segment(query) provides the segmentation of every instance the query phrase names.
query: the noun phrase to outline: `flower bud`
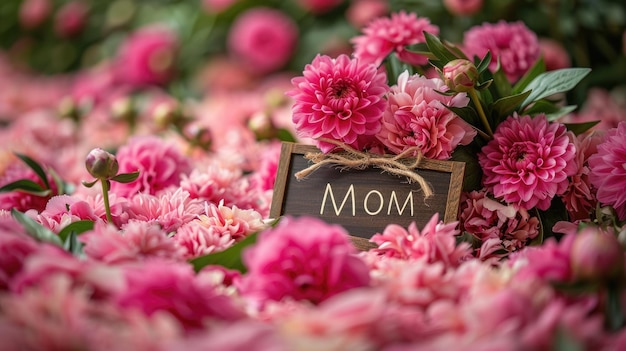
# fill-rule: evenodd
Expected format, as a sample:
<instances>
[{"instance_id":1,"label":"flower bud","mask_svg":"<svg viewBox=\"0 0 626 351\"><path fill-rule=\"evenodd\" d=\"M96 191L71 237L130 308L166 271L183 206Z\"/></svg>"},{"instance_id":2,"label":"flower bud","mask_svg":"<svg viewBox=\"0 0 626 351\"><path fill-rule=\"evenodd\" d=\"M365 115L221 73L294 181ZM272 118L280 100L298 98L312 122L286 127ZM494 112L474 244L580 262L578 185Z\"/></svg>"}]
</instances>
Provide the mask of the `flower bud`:
<instances>
[{"instance_id":1,"label":"flower bud","mask_svg":"<svg viewBox=\"0 0 626 351\"><path fill-rule=\"evenodd\" d=\"M212 143L213 139L212 134L209 128L203 126L196 122L197 123L190 123L185 126L183 130L183 135L192 145L197 146L205 150L209 149Z\"/></svg>"},{"instance_id":2,"label":"flower bud","mask_svg":"<svg viewBox=\"0 0 626 351\"><path fill-rule=\"evenodd\" d=\"M446 84L451 90L459 92L467 92L472 89L477 81L479 75L476 66L471 61L464 59L457 59L449 62L443 67L443 78Z\"/></svg>"},{"instance_id":3,"label":"flower bud","mask_svg":"<svg viewBox=\"0 0 626 351\"><path fill-rule=\"evenodd\" d=\"M108 152L100 148L96 148L91 150L87 156L85 162L86 168L90 174L96 178L101 179L109 179L115 177L117 174L119 169L119 165L117 160L115 156Z\"/></svg>"},{"instance_id":4,"label":"flower bud","mask_svg":"<svg viewBox=\"0 0 626 351\"><path fill-rule=\"evenodd\" d=\"M614 234L605 232L595 227L590 226L583 229L577 235L572 245L570 256L570 260L573 277L578 280L595 281L604 281L619 278L624 272L624 251L622 247Z\"/></svg>"}]
</instances>

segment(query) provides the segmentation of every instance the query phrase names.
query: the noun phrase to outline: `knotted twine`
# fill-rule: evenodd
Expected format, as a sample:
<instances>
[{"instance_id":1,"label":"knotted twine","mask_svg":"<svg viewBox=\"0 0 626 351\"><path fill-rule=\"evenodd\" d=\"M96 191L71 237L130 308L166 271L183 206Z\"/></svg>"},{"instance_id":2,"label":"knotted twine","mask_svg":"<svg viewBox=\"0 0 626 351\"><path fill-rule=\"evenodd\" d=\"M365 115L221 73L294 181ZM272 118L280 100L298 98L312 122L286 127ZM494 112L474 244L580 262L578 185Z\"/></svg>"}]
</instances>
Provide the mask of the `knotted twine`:
<instances>
[{"instance_id":1,"label":"knotted twine","mask_svg":"<svg viewBox=\"0 0 626 351\"><path fill-rule=\"evenodd\" d=\"M394 156L388 155L381 155L364 152L359 151L344 143L335 140L324 138L320 138L316 140L336 145L344 151L339 153L308 152L303 156L314 163L313 164L295 174L296 179L300 180L305 178L316 170L325 165L329 164L342 166L341 169L352 169L363 170L369 166L373 166L391 174L406 177L409 183L414 182L418 183L424 193L424 198L427 199L434 194L430 186L422 176L413 170L418 167L422 160L423 156L419 147L410 147L399 154ZM402 162L403 159L410 163Z\"/></svg>"}]
</instances>

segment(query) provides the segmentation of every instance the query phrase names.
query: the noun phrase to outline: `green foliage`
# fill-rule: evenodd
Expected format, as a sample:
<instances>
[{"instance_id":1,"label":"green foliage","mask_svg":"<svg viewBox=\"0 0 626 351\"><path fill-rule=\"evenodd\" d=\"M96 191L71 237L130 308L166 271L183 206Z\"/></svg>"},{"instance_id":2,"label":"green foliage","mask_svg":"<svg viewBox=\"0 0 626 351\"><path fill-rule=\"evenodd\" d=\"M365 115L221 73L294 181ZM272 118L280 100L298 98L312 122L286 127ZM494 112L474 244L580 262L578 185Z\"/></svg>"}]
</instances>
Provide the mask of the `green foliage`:
<instances>
[{"instance_id":1,"label":"green foliage","mask_svg":"<svg viewBox=\"0 0 626 351\"><path fill-rule=\"evenodd\" d=\"M38 241L51 243L62 247L63 243L57 234L46 228L36 221L25 214L15 209L11 210L12 215L19 224L23 225L25 232Z\"/></svg>"},{"instance_id":2,"label":"green foliage","mask_svg":"<svg viewBox=\"0 0 626 351\"><path fill-rule=\"evenodd\" d=\"M244 249L256 243L258 233L256 233L246 237L246 238L223 251L206 255L191 260L190 262L193 266L196 272L200 271L203 268L210 265L219 265L229 269L237 270L243 273L247 270L242 260L242 254Z\"/></svg>"}]
</instances>

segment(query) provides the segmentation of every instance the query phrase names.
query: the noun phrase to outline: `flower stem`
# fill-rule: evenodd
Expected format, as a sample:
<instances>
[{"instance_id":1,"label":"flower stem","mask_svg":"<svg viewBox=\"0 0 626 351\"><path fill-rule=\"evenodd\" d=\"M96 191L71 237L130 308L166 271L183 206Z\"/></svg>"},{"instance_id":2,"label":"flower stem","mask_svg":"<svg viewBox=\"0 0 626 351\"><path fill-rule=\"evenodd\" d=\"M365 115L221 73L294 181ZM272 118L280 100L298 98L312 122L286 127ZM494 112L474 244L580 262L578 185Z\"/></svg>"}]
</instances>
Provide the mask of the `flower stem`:
<instances>
[{"instance_id":1,"label":"flower stem","mask_svg":"<svg viewBox=\"0 0 626 351\"><path fill-rule=\"evenodd\" d=\"M109 181L106 179L101 179L102 188L103 194L103 200L106 214L107 222L112 224L114 222L113 221L110 208L108 192L109 185Z\"/></svg>"},{"instance_id":2,"label":"flower stem","mask_svg":"<svg viewBox=\"0 0 626 351\"><path fill-rule=\"evenodd\" d=\"M470 89L469 92L470 97L473 101L478 111L479 116L486 130L486 131L490 138L493 138L493 132L485 114L480 100L477 94L475 89Z\"/></svg>"}]
</instances>

